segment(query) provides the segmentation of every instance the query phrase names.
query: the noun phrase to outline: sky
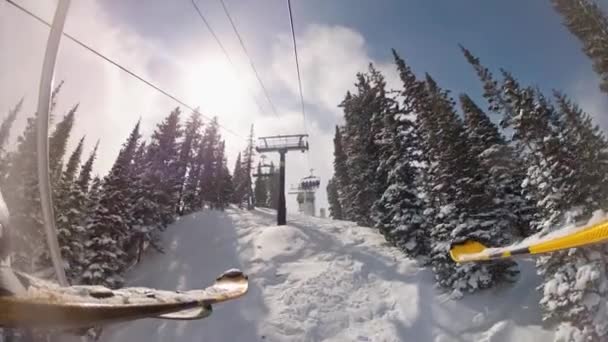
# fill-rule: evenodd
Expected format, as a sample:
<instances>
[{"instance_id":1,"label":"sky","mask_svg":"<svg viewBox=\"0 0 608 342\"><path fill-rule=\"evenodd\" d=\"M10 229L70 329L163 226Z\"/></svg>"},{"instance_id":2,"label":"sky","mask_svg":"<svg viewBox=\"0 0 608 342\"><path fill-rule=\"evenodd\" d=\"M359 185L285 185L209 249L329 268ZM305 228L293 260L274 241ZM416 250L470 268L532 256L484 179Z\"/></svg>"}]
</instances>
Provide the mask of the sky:
<instances>
[{"instance_id":1,"label":"sky","mask_svg":"<svg viewBox=\"0 0 608 342\"><path fill-rule=\"evenodd\" d=\"M362 0L292 0L303 87L306 115L301 112L286 0L244 1L224 0L276 110L275 115L261 88L218 0L195 0L227 51L235 67L230 64L188 0L80 0L72 2L65 29L69 33L179 98L209 117L217 116L224 129L230 170L238 152L245 148L245 139L253 123L256 136L309 133L310 151L306 154L294 151L287 154L287 187L313 172L321 178L322 186L317 195L317 208L327 206L325 186L332 174L334 126L343 120L339 104L348 90L353 88L356 73L365 70L371 61L384 73L390 87L398 88L399 82L392 63L391 48L395 48L419 76L429 72L442 87L449 89L456 95L463 91L480 100L481 85L458 49L459 42L468 48L496 73L501 67L510 70L523 84L538 85L542 90L560 89L574 98L604 128L608 128L608 98L597 90L599 80L593 72L591 63L580 50L580 44L561 24L561 19L547 0L482 1ZM70 147L75 146L81 134L86 135L85 148L89 151L97 140L101 140L96 172L103 174L109 169L133 125L141 118L143 133L147 139L154 128L177 104L64 38L59 49L55 79L66 81L58 101L57 116L62 115L76 103L80 104ZM48 28L26 16L4 1L0 2L0 119L20 98L25 97L24 110L14 129L13 142L36 105L37 91ZM50 22L57 0L14 0ZM298 210L294 196L288 196L288 211ZM278 160L278 155L267 154L267 160ZM182 108L184 120L190 113L188 109Z\"/></svg>"}]
</instances>

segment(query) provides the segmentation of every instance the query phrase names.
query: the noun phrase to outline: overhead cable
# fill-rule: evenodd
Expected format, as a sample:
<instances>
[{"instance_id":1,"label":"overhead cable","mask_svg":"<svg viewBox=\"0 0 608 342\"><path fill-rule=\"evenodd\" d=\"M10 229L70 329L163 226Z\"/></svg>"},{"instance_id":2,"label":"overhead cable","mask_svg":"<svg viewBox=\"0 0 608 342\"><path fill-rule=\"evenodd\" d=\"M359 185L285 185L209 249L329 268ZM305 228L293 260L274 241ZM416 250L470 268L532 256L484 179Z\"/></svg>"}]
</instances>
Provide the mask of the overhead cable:
<instances>
[{"instance_id":1,"label":"overhead cable","mask_svg":"<svg viewBox=\"0 0 608 342\"><path fill-rule=\"evenodd\" d=\"M67 33L63 32L64 36L73 42L123 71L153 89L193 112L197 113L207 120L209 121L213 121L213 119L203 114L198 110L156 85L147 80L125 67L89 46ZM38 21L47 26L51 27L51 24L35 14L11 0L4 0L7 2ZM245 139L243 136L228 128L218 123L218 126L229 133L240 138Z\"/></svg>"},{"instance_id":2,"label":"overhead cable","mask_svg":"<svg viewBox=\"0 0 608 342\"><path fill-rule=\"evenodd\" d=\"M276 110L276 108L270 97L266 87L261 79L253 61L249 53L239 32L234 21L231 16L227 7L223 0L220 0L221 4L223 8L224 12L229 20L232 28L237 37L239 42L249 61L251 67L255 75L257 80L261 87L266 98L270 105L273 112L277 116L279 116Z\"/></svg>"},{"instance_id":3,"label":"overhead cable","mask_svg":"<svg viewBox=\"0 0 608 342\"><path fill-rule=\"evenodd\" d=\"M195 0L191 0L192 4L194 7L200 18L219 46L221 49L224 55L231 65L236 74L238 74L238 70L235 63L234 63L226 49L206 18L202 13ZM261 114L264 110L253 93L249 87L248 90L250 95L258 107Z\"/></svg>"}]
</instances>

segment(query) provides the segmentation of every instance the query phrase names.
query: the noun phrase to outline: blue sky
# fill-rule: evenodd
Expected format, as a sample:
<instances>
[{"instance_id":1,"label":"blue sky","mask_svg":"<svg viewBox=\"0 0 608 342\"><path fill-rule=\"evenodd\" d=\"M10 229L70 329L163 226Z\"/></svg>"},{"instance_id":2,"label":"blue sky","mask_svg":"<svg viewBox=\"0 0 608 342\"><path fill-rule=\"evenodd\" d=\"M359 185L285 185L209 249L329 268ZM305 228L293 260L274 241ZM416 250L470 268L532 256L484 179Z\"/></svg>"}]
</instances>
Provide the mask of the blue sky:
<instances>
[{"instance_id":1,"label":"blue sky","mask_svg":"<svg viewBox=\"0 0 608 342\"><path fill-rule=\"evenodd\" d=\"M567 92L604 127L608 129L608 97L598 91L598 78L592 70L591 63L580 50L580 43L562 26L560 17L552 8L549 0L476 1L368 0L292 0L306 104L311 151L309 158L297 153L288 155L287 183L294 184L312 168L322 177L323 187L333 172L333 129L342 116L338 105L355 80L356 72L364 70L371 60L385 73L389 86L399 86L390 51L394 47L421 77L426 71L455 95L464 91L476 99L480 99L481 85L459 50L458 42L468 48L496 73L500 67L510 70L524 84L537 85L547 91L556 88ZM231 168L251 125L255 123L257 136L303 132L303 125L285 0L243 1L225 0L277 109L278 116L274 116L259 87L218 0L197 0L198 4L226 47L236 66L234 71L197 15L189 0L79 0L72 3L65 30L122 64L210 116L217 115L221 124L237 132L239 136L224 133ZM65 39L60 46L55 78L66 80L57 108L62 112L78 102L81 108L75 128L87 136L86 148L91 148L97 138L101 139L97 171L102 174L110 167L120 147L134 123L141 117L144 135L149 135L154 126L178 104L150 89ZM48 29L21 14L5 2L0 3L0 65L15 66L4 71L0 83L0 110L6 110L25 95L24 112L34 112L38 78ZM57 1L19 0L23 6L50 20ZM325 193L321 188L319 207L326 206ZM295 209L295 201L290 197L290 211ZM75 136L70 145L75 145L79 138Z\"/></svg>"}]
</instances>

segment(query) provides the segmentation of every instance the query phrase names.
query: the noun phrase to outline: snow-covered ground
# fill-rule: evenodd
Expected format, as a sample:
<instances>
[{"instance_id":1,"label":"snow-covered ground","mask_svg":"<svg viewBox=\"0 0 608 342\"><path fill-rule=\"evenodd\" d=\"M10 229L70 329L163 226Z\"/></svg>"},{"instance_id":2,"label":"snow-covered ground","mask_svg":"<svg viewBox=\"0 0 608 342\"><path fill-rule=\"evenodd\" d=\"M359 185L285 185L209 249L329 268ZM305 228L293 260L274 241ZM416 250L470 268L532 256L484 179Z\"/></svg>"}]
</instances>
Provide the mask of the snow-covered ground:
<instances>
[{"instance_id":1,"label":"snow-covered ground","mask_svg":"<svg viewBox=\"0 0 608 342\"><path fill-rule=\"evenodd\" d=\"M287 226L276 226L274 212L269 210L244 211L231 209L224 212L205 211L182 218L165 232L166 253L151 255L129 275L130 284L170 289L201 288L225 270L237 266L250 276L250 292L243 298L214 307L214 312L208 319L186 322L155 320L145 320L108 327L103 336L104 341L237 341L454 341L551 341L554 334L550 327L543 327L537 305L539 297L535 289L538 280L531 263L521 263L522 275L518 283L456 300L434 288L430 271L418 267L415 262L404 259L399 251L389 246L376 231L350 223L293 215L289 216Z\"/></svg>"}]
</instances>

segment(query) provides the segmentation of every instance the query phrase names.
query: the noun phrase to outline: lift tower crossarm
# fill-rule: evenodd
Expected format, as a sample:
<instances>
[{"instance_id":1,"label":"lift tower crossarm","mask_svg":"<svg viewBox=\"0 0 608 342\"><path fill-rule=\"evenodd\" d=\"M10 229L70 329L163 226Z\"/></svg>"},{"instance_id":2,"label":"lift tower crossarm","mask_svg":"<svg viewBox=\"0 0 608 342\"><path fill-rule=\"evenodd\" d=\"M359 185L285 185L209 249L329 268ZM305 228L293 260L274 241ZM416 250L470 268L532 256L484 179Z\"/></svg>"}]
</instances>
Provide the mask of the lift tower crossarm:
<instances>
[{"instance_id":1,"label":"lift tower crossarm","mask_svg":"<svg viewBox=\"0 0 608 342\"><path fill-rule=\"evenodd\" d=\"M291 150L298 150L302 152L308 151L309 147L307 139L309 135L305 134L297 134L293 135L282 135L263 137L259 137L256 149L257 153L273 152L277 152L280 154L279 189L279 199L277 215L277 225L286 225L286 211L285 188L285 154Z\"/></svg>"}]
</instances>

